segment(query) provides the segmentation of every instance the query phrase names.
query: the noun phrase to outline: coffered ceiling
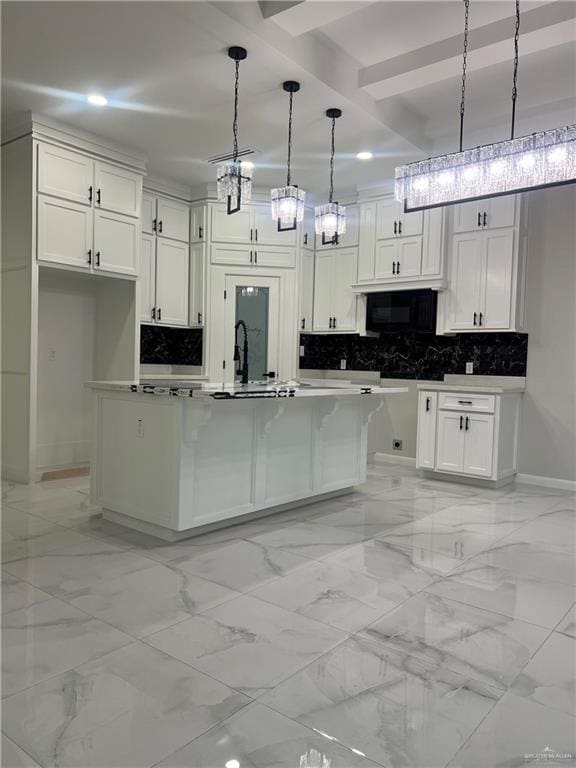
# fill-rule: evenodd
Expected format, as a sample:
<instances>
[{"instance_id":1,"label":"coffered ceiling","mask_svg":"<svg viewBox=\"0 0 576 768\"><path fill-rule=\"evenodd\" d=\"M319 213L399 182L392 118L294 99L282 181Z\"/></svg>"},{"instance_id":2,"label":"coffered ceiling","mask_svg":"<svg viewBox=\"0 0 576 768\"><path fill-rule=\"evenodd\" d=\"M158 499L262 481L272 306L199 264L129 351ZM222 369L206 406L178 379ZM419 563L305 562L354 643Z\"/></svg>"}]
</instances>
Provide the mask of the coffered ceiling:
<instances>
[{"instance_id":1,"label":"coffered ceiling","mask_svg":"<svg viewBox=\"0 0 576 768\"><path fill-rule=\"evenodd\" d=\"M2 2L3 120L7 121L23 110L32 109L147 152L151 171L191 185L212 180L214 173L206 159L230 150L233 66L224 53L229 44L245 45L250 55L241 69L240 144L256 149L257 183L267 186L282 183L285 155L287 99L280 86L284 79L298 79L303 86L295 101L294 181L319 195L327 189L328 125L322 113L331 105L344 109L337 131L337 184L344 189L387 182L396 164L456 147L459 100L463 13L462 0L335 1L331 0L242 0L232 2ZM518 132L526 132L576 121L576 1L522 2ZM508 137L514 0L471 0L466 140L468 144ZM104 108L90 106L84 97L92 90L106 94L110 104ZM354 155L365 148L374 152L374 161L361 164Z\"/></svg>"}]
</instances>

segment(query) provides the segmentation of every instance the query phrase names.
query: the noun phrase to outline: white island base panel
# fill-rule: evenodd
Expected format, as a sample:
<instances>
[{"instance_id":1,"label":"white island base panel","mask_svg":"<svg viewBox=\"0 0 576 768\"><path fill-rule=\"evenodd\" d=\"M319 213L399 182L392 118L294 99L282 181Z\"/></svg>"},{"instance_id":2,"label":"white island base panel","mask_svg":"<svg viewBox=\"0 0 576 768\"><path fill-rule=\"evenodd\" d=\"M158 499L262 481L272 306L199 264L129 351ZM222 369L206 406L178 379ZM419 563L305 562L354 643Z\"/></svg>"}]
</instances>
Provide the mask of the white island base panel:
<instances>
[{"instance_id":1,"label":"white island base panel","mask_svg":"<svg viewBox=\"0 0 576 768\"><path fill-rule=\"evenodd\" d=\"M105 518L170 541L193 535L244 516L283 510L330 495L338 495L365 481L367 460L367 424L384 402L384 394L329 395L283 398L235 400L171 397L95 388L95 443L91 480L91 500L103 508Z\"/></svg>"}]
</instances>

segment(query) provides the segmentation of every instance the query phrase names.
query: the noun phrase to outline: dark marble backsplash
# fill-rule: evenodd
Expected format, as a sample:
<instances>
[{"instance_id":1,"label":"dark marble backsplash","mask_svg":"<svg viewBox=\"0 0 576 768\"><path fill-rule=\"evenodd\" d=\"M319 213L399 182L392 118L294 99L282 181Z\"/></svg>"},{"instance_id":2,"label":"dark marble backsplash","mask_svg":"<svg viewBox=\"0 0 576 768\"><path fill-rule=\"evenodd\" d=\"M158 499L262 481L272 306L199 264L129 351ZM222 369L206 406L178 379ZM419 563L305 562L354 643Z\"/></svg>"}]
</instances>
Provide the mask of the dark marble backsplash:
<instances>
[{"instance_id":1,"label":"dark marble backsplash","mask_svg":"<svg viewBox=\"0 0 576 768\"><path fill-rule=\"evenodd\" d=\"M460 334L452 336L413 333L383 334L378 338L353 335L318 335L300 334L300 344L304 346L304 356L300 358L300 367L304 369L339 369L341 359L345 358L347 369L362 371L379 371L383 378L442 380L445 374L464 374L466 362L473 362L475 375L526 376L528 335L519 333L492 333Z\"/></svg>"},{"instance_id":2,"label":"dark marble backsplash","mask_svg":"<svg viewBox=\"0 0 576 768\"><path fill-rule=\"evenodd\" d=\"M148 325L141 325L141 343L140 360L141 364L160 364L202 366L203 329L178 328Z\"/></svg>"}]
</instances>

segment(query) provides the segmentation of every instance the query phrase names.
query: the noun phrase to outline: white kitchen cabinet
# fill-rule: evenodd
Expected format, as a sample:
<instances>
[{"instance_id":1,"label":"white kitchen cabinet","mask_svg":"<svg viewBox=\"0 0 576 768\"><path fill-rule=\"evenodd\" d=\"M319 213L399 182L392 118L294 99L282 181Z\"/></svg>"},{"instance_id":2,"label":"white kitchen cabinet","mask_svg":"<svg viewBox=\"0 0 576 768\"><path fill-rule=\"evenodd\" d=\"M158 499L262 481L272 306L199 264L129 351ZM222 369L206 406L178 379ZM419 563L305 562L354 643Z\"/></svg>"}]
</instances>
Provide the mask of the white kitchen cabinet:
<instances>
[{"instance_id":1,"label":"white kitchen cabinet","mask_svg":"<svg viewBox=\"0 0 576 768\"><path fill-rule=\"evenodd\" d=\"M192 243L205 242L207 238L206 229L207 208L203 205L196 205L191 207L190 212L190 242Z\"/></svg>"},{"instance_id":2,"label":"white kitchen cabinet","mask_svg":"<svg viewBox=\"0 0 576 768\"><path fill-rule=\"evenodd\" d=\"M141 213L142 179L140 175L124 168L95 160L94 183L95 187L94 204L97 209L105 210L123 214L134 217L139 218Z\"/></svg>"},{"instance_id":3,"label":"white kitchen cabinet","mask_svg":"<svg viewBox=\"0 0 576 768\"><path fill-rule=\"evenodd\" d=\"M215 205L210 206L211 232L211 241L215 243L248 244L252 244L254 234L253 211L250 206L244 207L238 212L230 215L227 214L225 205Z\"/></svg>"},{"instance_id":4,"label":"white kitchen cabinet","mask_svg":"<svg viewBox=\"0 0 576 768\"><path fill-rule=\"evenodd\" d=\"M39 261L71 266L90 271L93 255L93 211L85 205L42 195L37 196L37 257Z\"/></svg>"},{"instance_id":5,"label":"white kitchen cabinet","mask_svg":"<svg viewBox=\"0 0 576 768\"><path fill-rule=\"evenodd\" d=\"M376 279L413 279L419 277L421 273L422 255L422 237L406 238L378 241L376 245L375 274Z\"/></svg>"},{"instance_id":6,"label":"white kitchen cabinet","mask_svg":"<svg viewBox=\"0 0 576 768\"><path fill-rule=\"evenodd\" d=\"M504 481L513 477L517 470L518 439L521 391L503 391L498 394L491 394L450 391L437 391L431 386L419 391L418 406L417 467L442 473L486 479L492 481Z\"/></svg>"},{"instance_id":7,"label":"white kitchen cabinet","mask_svg":"<svg viewBox=\"0 0 576 768\"><path fill-rule=\"evenodd\" d=\"M359 207L359 243L358 266L358 282L375 280L376 231L376 216L377 204L374 200L370 202L362 203Z\"/></svg>"},{"instance_id":8,"label":"white kitchen cabinet","mask_svg":"<svg viewBox=\"0 0 576 768\"><path fill-rule=\"evenodd\" d=\"M357 274L357 261L358 253L357 248L350 248L316 252L314 288L314 331L329 332L348 332L357 330L357 298L351 289L351 285L356 282Z\"/></svg>"},{"instance_id":9,"label":"white kitchen cabinet","mask_svg":"<svg viewBox=\"0 0 576 768\"><path fill-rule=\"evenodd\" d=\"M394 200L382 200L377 203L376 224L376 239L383 239L402 236L410 236L421 235L423 232L423 212L405 213L402 204Z\"/></svg>"},{"instance_id":10,"label":"white kitchen cabinet","mask_svg":"<svg viewBox=\"0 0 576 768\"><path fill-rule=\"evenodd\" d=\"M419 392L418 403L417 452L417 466L419 467L433 470L435 468L436 442L437 397L437 392Z\"/></svg>"},{"instance_id":11,"label":"white kitchen cabinet","mask_svg":"<svg viewBox=\"0 0 576 768\"><path fill-rule=\"evenodd\" d=\"M301 254L300 287L300 303L299 330L303 332L311 331L313 327L314 284L314 251L306 249L302 249Z\"/></svg>"},{"instance_id":12,"label":"white kitchen cabinet","mask_svg":"<svg viewBox=\"0 0 576 768\"><path fill-rule=\"evenodd\" d=\"M190 246L190 276L189 299L189 325L193 327L202 327L204 324L205 310L205 286L206 264L206 245L203 243L195 243Z\"/></svg>"},{"instance_id":13,"label":"white kitchen cabinet","mask_svg":"<svg viewBox=\"0 0 576 768\"><path fill-rule=\"evenodd\" d=\"M279 247L256 244L250 246L239 244L232 244L228 245L214 244L211 248L211 264L241 265L249 267L281 267L294 268L296 263L296 248Z\"/></svg>"},{"instance_id":14,"label":"white kitchen cabinet","mask_svg":"<svg viewBox=\"0 0 576 768\"><path fill-rule=\"evenodd\" d=\"M85 206L90 206L94 195L94 161L85 155L50 144L38 144L38 163L37 192L61 198Z\"/></svg>"},{"instance_id":15,"label":"white kitchen cabinet","mask_svg":"<svg viewBox=\"0 0 576 768\"><path fill-rule=\"evenodd\" d=\"M189 245L166 239L156 238L156 272L155 317L157 324L187 326L189 318Z\"/></svg>"},{"instance_id":16,"label":"white kitchen cabinet","mask_svg":"<svg viewBox=\"0 0 576 768\"><path fill-rule=\"evenodd\" d=\"M316 250L330 250L336 248L348 248L358 246L359 238L359 218L360 214L358 205L345 205L346 211L345 215L346 221L346 231L341 235L339 235L336 243L330 243L322 244L322 235L316 237Z\"/></svg>"},{"instance_id":17,"label":"white kitchen cabinet","mask_svg":"<svg viewBox=\"0 0 576 768\"><path fill-rule=\"evenodd\" d=\"M156 240L151 234L143 233L141 237L140 260L140 275L139 279L140 299L140 321L146 323L151 323L155 317L156 247Z\"/></svg>"},{"instance_id":18,"label":"white kitchen cabinet","mask_svg":"<svg viewBox=\"0 0 576 768\"><path fill-rule=\"evenodd\" d=\"M210 260L212 264L248 266L252 264L253 254L253 250L249 245L237 244L232 243L228 245L216 243L211 246L211 253Z\"/></svg>"},{"instance_id":19,"label":"white kitchen cabinet","mask_svg":"<svg viewBox=\"0 0 576 768\"><path fill-rule=\"evenodd\" d=\"M516 221L517 209L519 205L517 196L509 195L464 203L454 206L453 231L456 233L515 226Z\"/></svg>"},{"instance_id":20,"label":"white kitchen cabinet","mask_svg":"<svg viewBox=\"0 0 576 768\"><path fill-rule=\"evenodd\" d=\"M148 193L143 193L142 200L142 211L141 218L142 232L146 234L155 234L156 206L156 197Z\"/></svg>"},{"instance_id":21,"label":"white kitchen cabinet","mask_svg":"<svg viewBox=\"0 0 576 768\"><path fill-rule=\"evenodd\" d=\"M188 243L190 238L190 210L188 204L174 199L162 197L158 197L157 202L157 214L156 231L158 236L176 240Z\"/></svg>"},{"instance_id":22,"label":"white kitchen cabinet","mask_svg":"<svg viewBox=\"0 0 576 768\"><path fill-rule=\"evenodd\" d=\"M300 234L300 246L302 248L314 251L315 247L315 220L314 209L305 207L303 221L298 226Z\"/></svg>"},{"instance_id":23,"label":"white kitchen cabinet","mask_svg":"<svg viewBox=\"0 0 576 768\"><path fill-rule=\"evenodd\" d=\"M106 272L137 276L139 272L139 251L140 225L138 221L131 217L105 211L96 211L94 221L94 258L93 265L95 270Z\"/></svg>"},{"instance_id":24,"label":"white kitchen cabinet","mask_svg":"<svg viewBox=\"0 0 576 768\"><path fill-rule=\"evenodd\" d=\"M254 243L261 246L265 245L295 247L297 244L298 230L295 229L279 232L277 228L277 220L273 220L271 216L271 207L269 203L268 205L254 205Z\"/></svg>"},{"instance_id":25,"label":"white kitchen cabinet","mask_svg":"<svg viewBox=\"0 0 576 768\"><path fill-rule=\"evenodd\" d=\"M504 229L454 234L452 242L450 291L449 296L449 330L481 331L486 330L513 330L515 326L515 314L512 310L517 288L518 277L514 273L519 251L517 247L518 232L514 227Z\"/></svg>"}]
</instances>

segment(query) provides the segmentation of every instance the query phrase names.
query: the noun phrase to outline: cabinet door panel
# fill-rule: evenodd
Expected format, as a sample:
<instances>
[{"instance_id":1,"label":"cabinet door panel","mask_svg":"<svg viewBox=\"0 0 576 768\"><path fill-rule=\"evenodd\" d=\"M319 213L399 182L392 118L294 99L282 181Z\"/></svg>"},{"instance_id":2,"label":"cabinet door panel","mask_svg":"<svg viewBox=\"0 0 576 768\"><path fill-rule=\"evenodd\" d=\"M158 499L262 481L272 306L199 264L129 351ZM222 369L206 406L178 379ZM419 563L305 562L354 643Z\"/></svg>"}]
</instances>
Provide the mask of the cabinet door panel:
<instances>
[{"instance_id":1,"label":"cabinet door panel","mask_svg":"<svg viewBox=\"0 0 576 768\"><path fill-rule=\"evenodd\" d=\"M444 219L445 213L443 209L432 209L426 212L424 220L424 240L421 273L423 277L438 277L443 276L444 246Z\"/></svg>"},{"instance_id":2,"label":"cabinet door panel","mask_svg":"<svg viewBox=\"0 0 576 768\"><path fill-rule=\"evenodd\" d=\"M97 208L140 218L142 190L142 177L135 173L112 165L95 162L95 185L96 189L95 204Z\"/></svg>"},{"instance_id":3,"label":"cabinet door panel","mask_svg":"<svg viewBox=\"0 0 576 768\"><path fill-rule=\"evenodd\" d=\"M315 223L314 210L310 208L305 208L303 222L299 225L301 234L301 247L311 250L314 250L315 246Z\"/></svg>"},{"instance_id":4,"label":"cabinet door panel","mask_svg":"<svg viewBox=\"0 0 576 768\"><path fill-rule=\"evenodd\" d=\"M464 203L454 206L453 215L453 231L456 233L478 231L482 228L483 219L482 214L488 203L484 206L484 201L473 201L468 203Z\"/></svg>"},{"instance_id":5,"label":"cabinet door panel","mask_svg":"<svg viewBox=\"0 0 576 768\"><path fill-rule=\"evenodd\" d=\"M512 195L488 199L481 208L487 212L486 223L486 227L491 229L503 227L514 226L517 200L517 196Z\"/></svg>"},{"instance_id":6,"label":"cabinet door panel","mask_svg":"<svg viewBox=\"0 0 576 768\"><path fill-rule=\"evenodd\" d=\"M38 210L37 254L39 260L90 269L89 256L88 252L92 249L93 231L93 213L91 208L66 201L39 195L37 200Z\"/></svg>"},{"instance_id":7,"label":"cabinet door panel","mask_svg":"<svg viewBox=\"0 0 576 768\"><path fill-rule=\"evenodd\" d=\"M253 258L253 248L246 245L237 244L239 245L229 244L231 245L212 245L211 250L211 263L216 264L245 265L251 265Z\"/></svg>"},{"instance_id":8,"label":"cabinet door panel","mask_svg":"<svg viewBox=\"0 0 576 768\"><path fill-rule=\"evenodd\" d=\"M142 201L142 214L141 218L142 222L142 232L146 234L154 234L154 228L153 223L156 218L156 197L149 194L143 194Z\"/></svg>"},{"instance_id":9,"label":"cabinet door panel","mask_svg":"<svg viewBox=\"0 0 576 768\"><path fill-rule=\"evenodd\" d=\"M347 248L357 246L359 241L359 210L357 205L348 205L346 208L346 232L339 237L338 247Z\"/></svg>"},{"instance_id":10,"label":"cabinet door panel","mask_svg":"<svg viewBox=\"0 0 576 768\"><path fill-rule=\"evenodd\" d=\"M189 245L166 239L157 239L156 278L156 295L157 321L162 324L187 326L188 322L189 290Z\"/></svg>"},{"instance_id":11,"label":"cabinet door panel","mask_svg":"<svg viewBox=\"0 0 576 768\"><path fill-rule=\"evenodd\" d=\"M420 391L419 396L417 438L417 467L434 470L435 466L436 436L437 400L437 392L432 392Z\"/></svg>"},{"instance_id":12,"label":"cabinet door panel","mask_svg":"<svg viewBox=\"0 0 576 768\"><path fill-rule=\"evenodd\" d=\"M378 278L394 280L396 276L395 271L395 265L398 259L398 252L399 248L398 241L396 238L384 241L376 243L375 268L375 277Z\"/></svg>"},{"instance_id":13,"label":"cabinet door panel","mask_svg":"<svg viewBox=\"0 0 576 768\"><path fill-rule=\"evenodd\" d=\"M332 314L335 319L335 331L356 330L357 324L357 296L351 291L351 285L357 281L357 248L339 249L334 250L333 307Z\"/></svg>"},{"instance_id":14,"label":"cabinet door panel","mask_svg":"<svg viewBox=\"0 0 576 768\"><path fill-rule=\"evenodd\" d=\"M376 202L360 204L359 235L358 278L358 282L373 280L375 276L375 258L376 244L375 240L376 230Z\"/></svg>"},{"instance_id":15,"label":"cabinet door panel","mask_svg":"<svg viewBox=\"0 0 576 768\"><path fill-rule=\"evenodd\" d=\"M190 211L190 243L203 242L206 240L206 220L207 210L206 206L193 206Z\"/></svg>"},{"instance_id":16,"label":"cabinet door panel","mask_svg":"<svg viewBox=\"0 0 576 768\"><path fill-rule=\"evenodd\" d=\"M206 245L203 243L196 243L190 247L190 326L202 327L204 323L205 306L204 308L206 265Z\"/></svg>"},{"instance_id":17,"label":"cabinet door panel","mask_svg":"<svg viewBox=\"0 0 576 768\"><path fill-rule=\"evenodd\" d=\"M316 254L315 265L314 288L314 330L319 331L325 331L330 330L330 319L333 315L333 292L334 270L334 251L328 252L320 252Z\"/></svg>"},{"instance_id":18,"label":"cabinet door panel","mask_svg":"<svg viewBox=\"0 0 576 768\"><path fill-rule=\"evenodd\" d=\"M282 232L278 232L277 227L277 221L272 219L271 214L270 206L258 206L254 206L254 243L258 245L287 246L296 246L297 242L297 229Z\"/></svg>"},{"instance_id":19,"label":"cabinet door panel","mask_svg":"<svg viewBox=\"0 0 576 768\"><path fill-rule=\"evenodd\" d=\"M511 323L514 239L514 229L501 229L503 230L485 231L484 236L484 262L482 290L482 313L481 324L482 328L507 330L511 327Z\"/></svg>"},{"instance_id":20,"label":"cabinet door panel","mask_svg":"<svg viewBox=\"0 0 576 768\"><path fill-rule=\"evenodd\" d=\"M89 206L94 195L94 161L76 152L45 144L38 144L38 192L60 197L82 205Z\"/></svg>"},{"instance_id":21,"label":"cabinet door panel","mask_svg":"<svg viewBox=\"0 0 576 768\"><path fill-rule=\"evenodd\" d=\"M104 211L96 211L94 222L94 240L95 258L94 265L97 270L129 275L138 275L139 269L138 255L139 251L140 229L139 222L130 217Z\"/></svg>"},{"instance_id":22,"label":"cabinet door panel","mask_svg":"<svg viewBox=\"0 0 576 768\"><path fill-rule=\"evenodd\" d=\"M421 273L422 251L422 237L416 237L412 238L399 238L398 243L397 275L401 278L414 277L419 277Z\"/></svg>"},{"instance_id":23,"label":"cabinet door panel","mask_svg":"<svg viewBox=\"0 0 576 768\"><path fill-rule=\"evenodd\" d=\"M482 233L477 233L454 235L452 247L450 313L450 324L452 329L475 329L479 326L474 324L474 312L476 316L477 322L481 306L482 247Z\"/></svg>"},{"instance_id":24,"label":"cabinet door panel","mask_svg":"<svg viewBox=\"0 0 576 768\"><path fill-rule=\"evenodd\" d=\"M423 231L423 212L421 211L411 213L406 213L402 212L400 220L399 234L403 236L412 236L421 235Z\"/></svg>"},{"instance_id":25,"label":"cabinet door panel","mask_svg":"<svg viewBox=\"0 0 576 768\"><path fill-rule=\"evenodd\" d=\"M140 292L140 318L142 322L149 323L153 321L153 310L155 306L155 247L156 241L154 237L148 234L143 234L141 239L140 262L139 290Z\"/></svg>"},{"instance_id":26,"label":"cabinet door panel","mask_svg":"<svg viewBox=\"0 0 576 768\"><path fill-rule=\"evenodd\" d=\"M467 421L467 430L465 431L464 452L463 472L470 475L485 477L492 476L494 432L494 416L467 413L465 417Z\"/></svg>"},{"instance_id":27,"label":"cabinet door panel","mask_svg":"<svg viewBox=\"0 0 576 768\"><path fill-rule=\"evenodd\" d=\"M189 206L185 203L165 198L158 198L157 209L157 232L158 236L177 240L188 243L190 234L190 221Z\"/></svg>"},{"instance_id":28,"label":"cabinet door panel","mask_svg":"<svg viewBox=\"0 0 576 768\"><path fill-rule=\"evenodd\" d=\"M401 219L402 215L402 210L401 206L397 201L381 201L377 203L376 224L376 235L377 239L382 239L395 237L398 233L398 223Z\"/></svg>"},{"instance_id":29,"label":"cabinet door panel","mask_svg":"<svg viewBox=\"0 0 576 768\"><path fill-rule=\"evenodd\" d=\"M238 212L234 214L228 215L226 211L226 207L222 205L215 205L211 207L211 238L213 242L251 244L251 231L253 235L254 226L253 219L253 212L251 208L243 208Z\"/></svg>"},{"instance_id":30,"label":"cabinet door panel","mask_svg":"<svg viewBox=\"0 0 576 768\"><path fill-rule=\"evenodd\" d=\"M256 244L253 249L253 264L260 267L281 267L294 268L296 264L296 248L278 247Z\"/></svg>"},{"instance_id":31,"label":"cabinet door panel","mask_svg":"<svg viewBox=\"0 0 576 768\"><path fill-rule=\"evenodd\" d=\"M313 319L312 315L313 309L314 277L314 252L303 248L301 255L300 294L300 303L299 330L304 331L311 331Z\"/></svg>"},{"instance_id":32,"label":"cabinet door panel","mask_svg":"<svg viewBox=\"0 0 576 768\"><path fill-rule=\"evenodd\" d=\"M463 471L464 457L464 440L465 432L460 427L465 415L439 411L437 423L436 466L438 470L461 473Z\"/></svg>"}]
</instances>

